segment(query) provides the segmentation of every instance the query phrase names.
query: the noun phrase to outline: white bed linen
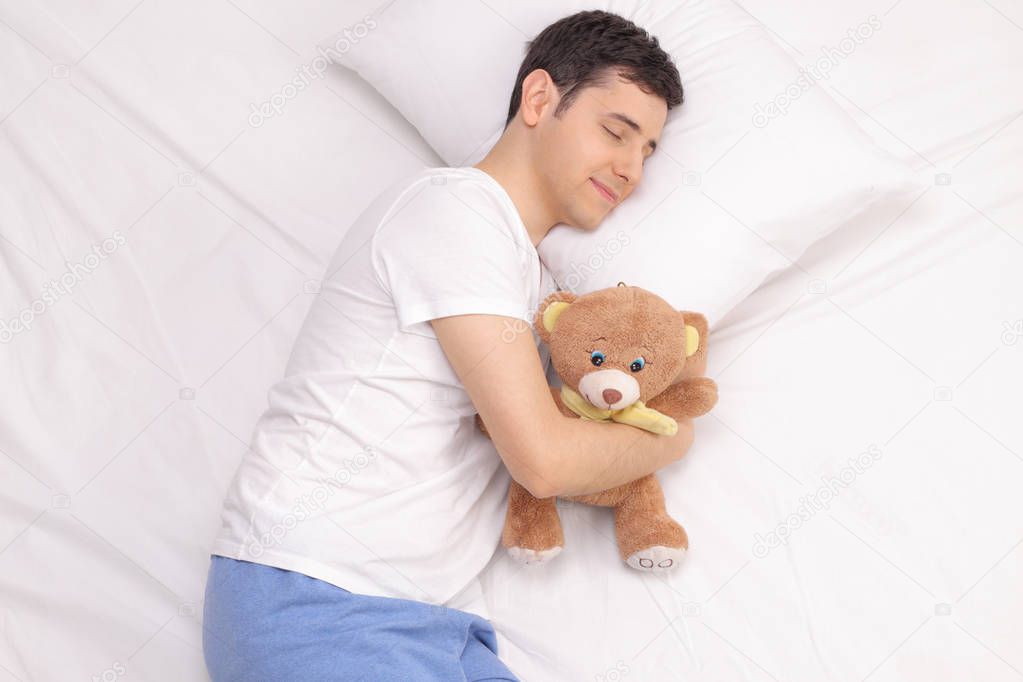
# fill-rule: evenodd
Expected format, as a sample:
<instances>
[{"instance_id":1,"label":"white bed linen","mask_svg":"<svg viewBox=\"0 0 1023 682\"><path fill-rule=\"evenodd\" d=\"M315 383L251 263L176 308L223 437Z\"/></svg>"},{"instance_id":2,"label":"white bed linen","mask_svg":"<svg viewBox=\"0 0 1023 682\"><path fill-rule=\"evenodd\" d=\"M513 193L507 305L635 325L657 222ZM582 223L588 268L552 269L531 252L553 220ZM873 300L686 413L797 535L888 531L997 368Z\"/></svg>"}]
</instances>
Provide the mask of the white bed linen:
<instances>
[{"instance_id":1,"label":"white bed linen","mask_svg":"<svg viewBox=\"0 0 1023 682\"><path fill-rule=\"evenodd\" d=\"M688 528L691 544L686 566L669 577L638 576L617 562L612 517L607 511L561 502L567 547L549 567L521 569L503 557L494 558L482 586L509 659L526 679L594 679L625 664L632 679L655 680L1012 680L1023 667L1019 644L1023 524L1018 497L1023 481L1023 443L1018 394L1023 372L1023 205L1016 187L990 196L986 218L944 186L935 186L901 216L876 216L818 245L795 267L759 290L712 332L709 372L720 384L721 400L711 415L697 421L697 444L682 462L661 472L670 512ZM1023 153L1023 129L1009 131L977 152L977 164L956 190L971 203L1010 171L1009 162ZM766 549L757 543L798 511L806 494L824 500L829 477L840 477L848 459L873 450L879 454L831 486L834 498L796 522L787 545ZM572 652L544 660L557 640ZM948 158L943 150L928 149L937 163ZM556 664L556 676L541 672Z\"/></svg>"},{"instance_id":2,"label":"white bed linen","mask_svg":"<svg viewBox=\"0 0 1023 682\"><path fill-rule=\"evenodd\" d=\"M525 680L1013 680L1022 675L1021 618L1023 435L1017 416L1023 367L1023 202L1020 198L1023 92L1009 86L1023 63L1023 10L1008 3L826 3L786 10L763 0L746 5L803 61L875 12L884 27L822 83L878 140L936 182L902 214L867 216L828 238L739 306L712 331L710 373L720 382L721 402L697 427L697 443L684 461L661 472L670 510L690 531L689 563L669 578L639 576L617 559L609 511L562 503L567 549L548 566L520 568L498 552L484 574L452 606L485 612L498 630L502 658ZM437 160L410 128L362 83L335 73L286 99L281 112L252 126L250 104L266 101L311 60L323 27L355 24L374 3L325 8L312 5L146 0L102 3L92 11L0 2L0 319L9 320L47 292L45 285L117 232L125 238L68 293L44 304L31 327L0 346L0 681L86 679L202 680L201 619L203 581L221 499L274 379L280 374L323 267L351 219L392 179ZM882 455L780 546L759 557L753 547L850 458L874 444Z\"/></svg>"}]
</instances>

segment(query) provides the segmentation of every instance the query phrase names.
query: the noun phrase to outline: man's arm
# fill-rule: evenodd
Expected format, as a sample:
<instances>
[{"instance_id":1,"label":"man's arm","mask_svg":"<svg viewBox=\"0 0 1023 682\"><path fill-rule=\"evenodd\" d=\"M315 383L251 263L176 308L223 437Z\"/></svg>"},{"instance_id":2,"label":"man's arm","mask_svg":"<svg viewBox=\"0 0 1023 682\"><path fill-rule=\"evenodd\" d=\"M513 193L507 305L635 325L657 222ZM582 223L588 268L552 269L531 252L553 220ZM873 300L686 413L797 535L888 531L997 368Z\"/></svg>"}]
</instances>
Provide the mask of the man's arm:
<instances>
[{"instance_id":1,"label":"man's arm","mask_svg":"<svg viewBox=\"0 0 1023 682\"><path fill-rule=\"evenodd\" d=\"M691 419L678 419L678 432L673 436L658 435L632 426L611 422L597 422L562 416L559 422L564 431L560 441L566 447L561 451L566 453L553 477L560 482L556 492L558 496L586 495L603 491L631 482L658 470L682 457L693 442L693 425Z\"/></svg>"},{"instance_id":2,"label":"man's arm","mask_svg":"<svg viewBox=\"0 0 1023 682\"><path fill-rule=\"evenodd\" d=\"M512 477L538 498L598 492L636 480L680 458L692 442L692 421L681 419L676 436L660 436L623 424L586 421L562 415L553 400L529 326L523 320L497 315L470 314L433 319L431 323L444 352L477 409L498 452Z\"/></svg>"}]
</instances>

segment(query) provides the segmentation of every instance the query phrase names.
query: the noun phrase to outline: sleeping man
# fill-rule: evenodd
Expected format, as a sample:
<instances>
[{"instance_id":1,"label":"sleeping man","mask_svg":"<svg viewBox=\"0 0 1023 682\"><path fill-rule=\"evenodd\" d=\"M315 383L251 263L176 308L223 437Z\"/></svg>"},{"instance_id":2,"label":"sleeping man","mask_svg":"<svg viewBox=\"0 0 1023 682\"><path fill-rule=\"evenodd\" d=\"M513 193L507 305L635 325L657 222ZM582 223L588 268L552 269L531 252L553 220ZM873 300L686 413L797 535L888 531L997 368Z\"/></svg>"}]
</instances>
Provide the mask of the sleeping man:
<instances>
[{"instance_id":1,"label":"sleeping man","mask_svg":"<svg viewBox=\"0 0 1023 682\"><path fill-rule=\"evenodd\" d=\"M636 480L682 457L692 441L692 423L681 421L676 436L660 436L625 425L566 418L557 410L545 378L548 352L529 326L540 302L557 287L535 248L556 223L593 231L641 182L645 160L655 152L669 109L683 102L679 73L656 39L621 16L590 10L558 20L531 41L515 81L503 135L475 166L427 168L392 185L363 211L336 251L293 347L283 378L269 390L268 403L224 501L221 528L213 546L204 607L204 655L212 680L516 680L497 654L496 635L482 606L473 613L444 605L479 588L477 578L499 546L511 476L538 498L593 493ZM490 440L475 427L477 411L487 426Z\"/></svg>"}]
</instances>

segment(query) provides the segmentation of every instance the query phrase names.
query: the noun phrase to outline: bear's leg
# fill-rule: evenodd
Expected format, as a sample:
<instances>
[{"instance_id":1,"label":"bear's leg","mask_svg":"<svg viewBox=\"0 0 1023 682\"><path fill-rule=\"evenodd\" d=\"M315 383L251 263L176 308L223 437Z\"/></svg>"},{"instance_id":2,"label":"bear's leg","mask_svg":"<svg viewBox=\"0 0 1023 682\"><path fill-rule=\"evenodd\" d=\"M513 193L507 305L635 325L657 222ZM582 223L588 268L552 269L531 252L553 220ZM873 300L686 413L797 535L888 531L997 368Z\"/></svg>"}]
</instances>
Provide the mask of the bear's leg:
<instances>
[{"instance_id":1,"label":"bear's leg","mask_svg":"<svg viewBox=\"0 0 1023 682\"><path fill-rule=\"evenodd\" d=\"M556 497L540 499L535 497L513 479L509 491L509 502L502 537L502 545L507 548L511 557L521 563L529 564L545 562L555 557L562 549L564 542L562 527L556 506Z\"/></svg>"},{"instance_id":2,"label":"bear's leg","mask_svg":"<svg viewBox=\"0 0 1023 682\"><path fill-rule=\"evenodd\" d=\"M660 572L675 568L680 564L688 547L688 538L685 529L667 514L662 489L655 475L651 474L635 481L632 494L615 507L615 526L620 556L628 565L638 570Z\"/></svg>"}]
</instances>

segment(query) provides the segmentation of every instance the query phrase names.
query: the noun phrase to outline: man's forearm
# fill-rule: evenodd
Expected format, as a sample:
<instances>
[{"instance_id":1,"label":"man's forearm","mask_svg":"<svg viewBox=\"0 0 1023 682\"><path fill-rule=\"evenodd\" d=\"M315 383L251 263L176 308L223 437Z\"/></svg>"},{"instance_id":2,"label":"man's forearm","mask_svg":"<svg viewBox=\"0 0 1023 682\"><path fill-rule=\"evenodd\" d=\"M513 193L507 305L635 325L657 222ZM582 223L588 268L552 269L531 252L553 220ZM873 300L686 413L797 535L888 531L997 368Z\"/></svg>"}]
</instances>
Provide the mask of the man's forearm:
<instances>
[{"instance_id":1,"label":"man's forearm","mask_svg":"<svg viewBox=\"0 0 1023 682\"><path fill-rule=\"evenodd\" d=\"M692 442L692 420L679 420L679 433L671 437L656 434L628 425L611 422L597 422L567 417L558 425L562 432L555 440L552 455L555 463L548 476L554 483L553 495L570 496L595 493L628 483L654 472L679 459Z\"/></svg>"}]
</instances>

